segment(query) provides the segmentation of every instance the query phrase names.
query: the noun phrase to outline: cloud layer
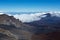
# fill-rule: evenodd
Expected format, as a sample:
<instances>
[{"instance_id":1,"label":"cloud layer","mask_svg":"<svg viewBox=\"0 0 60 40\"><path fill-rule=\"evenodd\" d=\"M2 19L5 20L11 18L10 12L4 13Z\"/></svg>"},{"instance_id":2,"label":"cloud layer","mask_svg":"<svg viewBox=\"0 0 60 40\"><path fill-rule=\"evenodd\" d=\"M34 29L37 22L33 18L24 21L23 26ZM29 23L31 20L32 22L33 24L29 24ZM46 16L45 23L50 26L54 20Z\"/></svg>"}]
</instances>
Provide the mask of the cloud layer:
<instances>
[{"instance_id":1,"label":"cloud layer","mask_svg":"<svg viewBox=\"0 0 60 40\"><path fill-rule=\"evenodd\" d=\"M19 19L23 22L29 22L33 21L40 20L39 16L43 17L45 17L40 15L45 14L45 13L40 14L42 13L34 13L36 14L30 13L32 14L17 14L13 16L18 19Z\"/></svg>"},{"instance_id":2,"label":"cloud layer","mask_svg":"<svg viewBox=\"0 0 60 40\"><path fill-rule=\"evenodd\" d=\"M39 12L41 13L37 13L25 14L17 14L13 16L23 22L30 22L39 20L43 17L46 17L46 15L43 15L49 13L52 15L50 16L56 16L60 17L60 12L45 12L47 13L43 12Z\"/></svg>"},{"instance_id":3,"label":"cloud layer","mask_svg":"<svg viewBox=\"0 0 60 40\"><path fill-rule=\"evenodd\" d=\"M46 15L43 15L47 13L48 12L44 13L46 12L39 12L41 13L37 13L25 14L20 13L22 14L14 14L16 15L8 14L7 12L7 15L11 16L11 15L15 17L17 19L18 19L23 22L30 22L39 20L43 17L46 17ZM52 16L56 16L60 17L60 12L49 12ZM0 14L4 14L5 13L0 13Z\"/></svg>"}]
</instances>

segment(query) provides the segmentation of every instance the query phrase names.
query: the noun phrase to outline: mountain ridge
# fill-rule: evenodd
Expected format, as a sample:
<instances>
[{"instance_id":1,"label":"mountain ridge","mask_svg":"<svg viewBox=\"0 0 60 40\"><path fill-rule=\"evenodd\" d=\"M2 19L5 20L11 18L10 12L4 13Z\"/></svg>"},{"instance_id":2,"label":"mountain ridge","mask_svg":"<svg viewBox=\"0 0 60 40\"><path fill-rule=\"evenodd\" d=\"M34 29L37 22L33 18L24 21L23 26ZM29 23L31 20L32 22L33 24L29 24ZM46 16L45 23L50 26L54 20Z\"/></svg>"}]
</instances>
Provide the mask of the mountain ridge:
<instances>
[{"instance_id":1,"label":"mountain ridge","mask_svg":"<svg viewBox=\"0 0 60 40\"><path fill-rule=\"evenodd\" d=\"M8 31L14 35L16 35L16 38L19 38L16 40L31 40L31 37L33 33L33 30L35 30L34 27L24 24L20 21L19 20L14 18L13 16L9 16L5 14L1 14L3 15L0 15L0 28ZM4 35L6 35L8 36L8 34L3 34L2 38ZM6 39L7 40L10 38ZM8 33L7 31L6 33ZM1 38L0 37L0 39L1 39ZM12 39L11 38L11 40L12 40Z\"/></svg>"}]
</instances>

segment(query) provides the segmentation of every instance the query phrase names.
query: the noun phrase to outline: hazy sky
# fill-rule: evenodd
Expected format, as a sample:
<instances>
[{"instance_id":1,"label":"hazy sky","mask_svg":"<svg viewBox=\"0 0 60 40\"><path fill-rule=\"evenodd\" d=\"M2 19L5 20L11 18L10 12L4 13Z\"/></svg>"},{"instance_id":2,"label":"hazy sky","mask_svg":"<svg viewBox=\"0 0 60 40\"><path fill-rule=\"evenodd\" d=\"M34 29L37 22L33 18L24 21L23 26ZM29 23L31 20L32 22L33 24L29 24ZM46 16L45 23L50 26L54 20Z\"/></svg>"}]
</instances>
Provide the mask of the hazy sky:
<instances>
[{"instance_id":1,"label":"hazy sky","mask_svg":"<svg viewBox=\"0 0 60 40\"><path fill-rule=\"evenodd\" d=\"M60 11L60 0L0 0L0 11L9 12L32 12L45 11Z\"/></svg>"}]
</instances>

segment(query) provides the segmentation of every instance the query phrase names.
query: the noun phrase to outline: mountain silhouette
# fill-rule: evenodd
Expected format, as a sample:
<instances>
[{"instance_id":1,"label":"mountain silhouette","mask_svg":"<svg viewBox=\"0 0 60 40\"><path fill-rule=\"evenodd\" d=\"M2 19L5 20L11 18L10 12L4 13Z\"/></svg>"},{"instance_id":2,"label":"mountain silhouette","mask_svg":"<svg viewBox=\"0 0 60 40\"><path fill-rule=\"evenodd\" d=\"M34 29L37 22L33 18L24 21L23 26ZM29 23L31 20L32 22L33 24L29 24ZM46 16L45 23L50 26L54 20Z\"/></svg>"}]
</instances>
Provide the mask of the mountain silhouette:
<instances>
[{"instance_id":1,"label":"mountain silhouette","mask_svg":"<svg viewBox=\"0 0 60 40\"><path fill-rule=\"evenodd\" d=\"M41 20L30 22L24 24L27 24L31 26L34 26L36 29L36 34L42 33L46 33L58 30L60 30L60 17L54 16L53 16L49 13L45 13L47 14L43 14L47 16L40 19Z\"/></svg>"},{"instance_id":2,"label":"mountain silhouette","mask_svg":"<svg viewBox=\"0 0 60 40\"><path fill-rule=\"evenodd\" d=\"M40 20L27 23L24 23L29 25L31 26L34 26L36 28L36 32L33 34L31 39L34 40L60 40L60 17L56 16L53 16L49 13L45 14L43 14L47 16L40 19Z\"/></svg>"}]
</instances>

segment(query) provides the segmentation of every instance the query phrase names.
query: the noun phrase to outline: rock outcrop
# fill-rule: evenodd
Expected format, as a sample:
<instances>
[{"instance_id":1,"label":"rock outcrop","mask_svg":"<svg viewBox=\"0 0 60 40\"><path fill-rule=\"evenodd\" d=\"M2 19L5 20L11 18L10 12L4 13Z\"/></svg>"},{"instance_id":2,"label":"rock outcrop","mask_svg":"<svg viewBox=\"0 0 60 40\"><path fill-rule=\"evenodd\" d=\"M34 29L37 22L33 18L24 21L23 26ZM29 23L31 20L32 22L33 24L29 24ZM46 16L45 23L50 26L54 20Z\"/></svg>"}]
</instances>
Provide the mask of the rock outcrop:
<instances>
[{"instance_id":1,"label":"rock outcrop","mask_svg":"<svg viewBox=\"0 0 60 40\"><path fill-rule=\"evenodd\" d=\"M0 28L0 40L4 40L3 39L5 40L6 37L6 40L8 39L11 40L17 40L19 39L15 36L17 35L12 34L10 31L6 30Z\"/></svg>"}]
</instances>

